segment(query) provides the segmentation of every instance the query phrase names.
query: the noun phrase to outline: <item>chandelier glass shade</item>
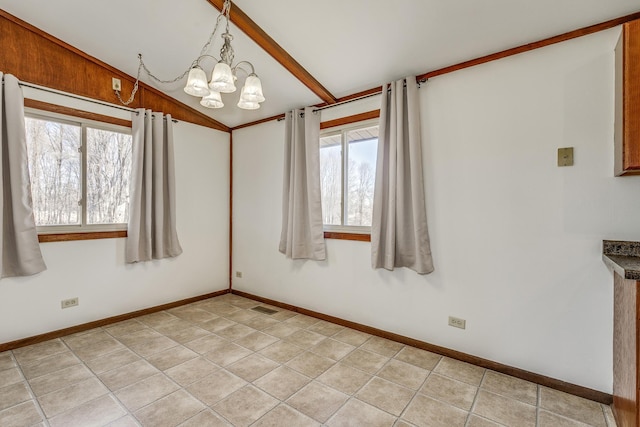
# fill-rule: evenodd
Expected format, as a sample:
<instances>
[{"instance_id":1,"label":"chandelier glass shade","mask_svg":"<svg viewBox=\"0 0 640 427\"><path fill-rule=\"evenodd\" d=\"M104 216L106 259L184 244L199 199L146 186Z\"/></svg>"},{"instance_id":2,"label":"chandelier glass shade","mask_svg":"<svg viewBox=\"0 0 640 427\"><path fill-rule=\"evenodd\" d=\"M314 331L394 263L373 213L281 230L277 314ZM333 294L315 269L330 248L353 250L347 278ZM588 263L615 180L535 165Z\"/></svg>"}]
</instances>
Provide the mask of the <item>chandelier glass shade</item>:
<instances>
[{"instance_id":1,"label":"chandelier glass shade","mask_svg":"<svg viewBox=\"0 0 640 427\"><path fill-rule=\"evenodd\" d=\"M230 66L223 62L218 62L213 69L211 81L208 86L210 90L219 92L224 93L232 93L236 91L233 72Z\"/></svg>"},{"instance_id":2,"label":"chandelier glass shade","mask_svg":"<svg viewBox=\"0 0 640 427\"><path fill-rule=\"evenodd\" d=\"M201 105L207 108L222 108L224 105L222 101L220 93L214 91L210 91L208 95L204 96L203 97L200 102Z\"/></svg>"},{"instance_id":3,"label":"chandelier glass shade","mask_svg":"<svg viewBox=\"0 0 640 427\"><path fill-rule=\"evenodd\" d=\"M189 72L186 85L184 91L188 94L194 96L203 97L209 95L210 93L206 78L206 74L202 68L198 66L194 66Z\"/></svg>"},{"instance_id":4,"label":"chandelier glass shade","mask_svg":"<svg viewBox=\"0 0 640 427\"><path fill-rule=\"evenodd\" d=\"M260 79L254 74L250 74L245 81L245 85L242 90L241 95L244 99L251 102L260 103L265 101L262 91L262 87Z\"/></svg>"}]
</instances>

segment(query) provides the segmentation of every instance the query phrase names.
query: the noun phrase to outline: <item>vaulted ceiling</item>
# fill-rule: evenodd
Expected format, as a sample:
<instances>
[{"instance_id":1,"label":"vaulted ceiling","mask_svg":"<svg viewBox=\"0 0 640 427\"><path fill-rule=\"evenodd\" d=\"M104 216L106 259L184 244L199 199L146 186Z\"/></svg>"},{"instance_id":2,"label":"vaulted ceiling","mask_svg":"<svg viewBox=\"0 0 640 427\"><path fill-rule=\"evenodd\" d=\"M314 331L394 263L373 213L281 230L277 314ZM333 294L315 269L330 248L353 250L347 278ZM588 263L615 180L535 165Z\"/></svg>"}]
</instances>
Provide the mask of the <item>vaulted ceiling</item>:
<instances>
[{"instance_id":1,"label":"vaulted ceiling","mask_svg":"<svg viewBox=\"0 0 640 427\"><path fill-rule=\"evenodd\" d=\"M262 81L266 101L259 110L247 111L235 107L239 93L223 94L224 108L212 110L199 106L199 100L183 93L184 81L170 85L157 85L143 74L142 80L184 103L231 127L279 114L293 108L316 104L379 86L385 82L411 75L416 75L630 14L640 11L638 0L457 0L453 1L433 0L234 0L231 19L242 25L240 18L254 22L276 44L294 60L282 65L235 25L231 25L236 60L251 61ZM171 79L186 70L199 53L214 27L222 0L118 0L98 1L76 0L0 0L0 8L134 77L138 69L137 54L141 53L150 70L161 79ZM210 52L218 57L221 41L217 35ZM204 68L210 70L214 65L205 61ZM296 63L305 70L296 72Z\"/></svg>"}]
</instances>

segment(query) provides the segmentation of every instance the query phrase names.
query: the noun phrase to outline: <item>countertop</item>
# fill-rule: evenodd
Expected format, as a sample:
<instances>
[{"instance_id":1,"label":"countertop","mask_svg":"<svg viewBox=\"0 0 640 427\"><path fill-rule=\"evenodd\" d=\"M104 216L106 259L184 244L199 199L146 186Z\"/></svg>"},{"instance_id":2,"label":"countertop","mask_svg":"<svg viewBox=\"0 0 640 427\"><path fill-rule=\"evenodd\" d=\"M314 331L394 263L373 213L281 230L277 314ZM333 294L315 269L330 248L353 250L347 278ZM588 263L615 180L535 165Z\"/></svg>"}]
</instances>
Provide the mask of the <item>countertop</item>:
<instances>
[{"instance_id":1,"label":"countertop","mask_svg":"<svg viewBox=\"0 0 640 427\"><path fill-rule=\"evenodd\" d=\"M640 242L615 241L603 240L603 261L611 268L623 278L633 280L640 280Z\"/></svg>"}]
</instances>

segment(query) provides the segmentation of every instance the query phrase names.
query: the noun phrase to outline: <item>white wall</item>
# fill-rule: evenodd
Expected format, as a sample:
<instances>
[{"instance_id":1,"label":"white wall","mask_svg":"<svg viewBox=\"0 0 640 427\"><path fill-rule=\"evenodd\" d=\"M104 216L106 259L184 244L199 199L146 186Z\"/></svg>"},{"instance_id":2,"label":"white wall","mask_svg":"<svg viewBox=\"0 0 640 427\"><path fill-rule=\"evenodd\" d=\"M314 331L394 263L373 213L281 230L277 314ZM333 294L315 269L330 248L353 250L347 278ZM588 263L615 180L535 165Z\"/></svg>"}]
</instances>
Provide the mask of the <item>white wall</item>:
<instances>
[{"instance_id":1,"label":"white wall","mask_svg":"<svg viewBox=\"0 0 640 427\"><path fill-rule=\"evenodd\" d=\"M40 244L48 270L33 277L0 280L0 343L6 342L137 310L228 288L229 148L229 134L180 121L174 125L177 203L177 230L184 253L174 259L128 265L124 263L124 239L110 239ZM25 96L130 120L129 113L24 88ZM61 310L60 300L79 296L79 306Z\"/></svg>"},{"instance_id":2,"label":"white wall","mask_svg":"<svg viewBox=\"0 0 640 427\"><path fill-rule=\"evenodd\" d=\"M613 125L614 49L620 29L615 29L435 78L420 90L428 214L436 272L423 277L403 268L392 272L370 269L370 243L327 240L328 258L326 262L289 261L277 251L280 232L284 122L272 122L236 131L233 136L234 182L233 252L234 270L243 271L243 279L235 279L233 288L386 330L609 393L612 389L612 276L601 260L602 239L640 240L640 177L613 178ZM560 168L556 166L556 148L570 146L575 148L575 166ZM466 331L447 326L448 314L467 319ZM343 116L372 108L351 104L341 107Z\"/></svg>"}]
</instances>

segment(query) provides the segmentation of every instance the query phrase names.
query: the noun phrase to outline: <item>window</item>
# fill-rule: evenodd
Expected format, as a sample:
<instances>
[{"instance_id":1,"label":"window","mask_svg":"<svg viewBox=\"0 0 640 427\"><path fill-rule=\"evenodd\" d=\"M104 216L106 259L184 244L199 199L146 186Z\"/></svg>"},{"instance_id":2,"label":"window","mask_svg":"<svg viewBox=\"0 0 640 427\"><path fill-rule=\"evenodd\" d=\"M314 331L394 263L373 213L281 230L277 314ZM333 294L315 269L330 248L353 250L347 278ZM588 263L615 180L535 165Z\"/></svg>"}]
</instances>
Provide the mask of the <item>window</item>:
<instances>
[{"instance_id":1,"label":"window","mask_svg":"<svg viewBox=\"0 0 640 427\"><path fill-rule=\"evenodd\" d=\"M373 196L378 140L378 131L377 120L375 120L321 133L320 144L320 166L323 222L326 230L341 230L364 233L369 232L372 220Z\"/></svg>"},{"instance_id":2,"label":"window","mask_svg":"<svg viewBox=\"0 0 640 427\"><path fill-rule=\"evenodd\" d=\"M126 229L129 211L129 184L131 172L132 142L130 129L102 123L50 114L44 115L29 114L25 117L30 179L35 221L40 233L63 233L85 231L102 231Z\"/></svg>"}]
</instances>

